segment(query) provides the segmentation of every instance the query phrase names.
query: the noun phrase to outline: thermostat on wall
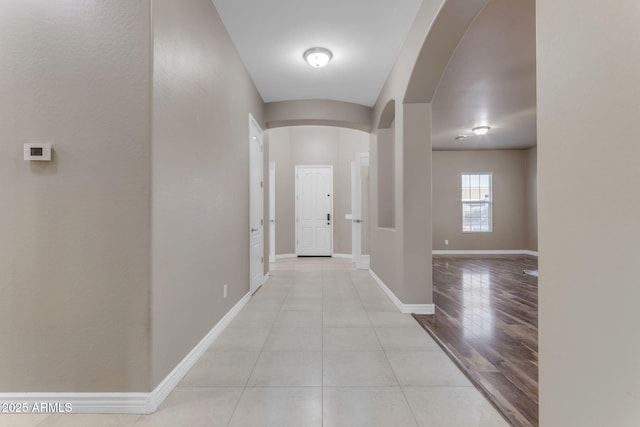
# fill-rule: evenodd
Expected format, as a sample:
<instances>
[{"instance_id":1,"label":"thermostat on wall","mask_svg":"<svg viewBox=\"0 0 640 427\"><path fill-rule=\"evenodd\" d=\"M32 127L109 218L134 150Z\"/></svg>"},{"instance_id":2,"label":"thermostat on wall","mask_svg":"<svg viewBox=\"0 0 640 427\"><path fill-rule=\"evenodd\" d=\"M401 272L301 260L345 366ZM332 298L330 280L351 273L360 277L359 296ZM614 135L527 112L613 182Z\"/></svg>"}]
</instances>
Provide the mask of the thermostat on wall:
<instances>
[{"instance_id":1,"label":"thermostat on wall","mask_svg":"<svg viewBox=\"0 0 640 427\"><path fill-rule=\"evenodd\" d=\"M51 143L24 143L24 160L37 161L51 161Z\"/></svg>"}]
</instances>

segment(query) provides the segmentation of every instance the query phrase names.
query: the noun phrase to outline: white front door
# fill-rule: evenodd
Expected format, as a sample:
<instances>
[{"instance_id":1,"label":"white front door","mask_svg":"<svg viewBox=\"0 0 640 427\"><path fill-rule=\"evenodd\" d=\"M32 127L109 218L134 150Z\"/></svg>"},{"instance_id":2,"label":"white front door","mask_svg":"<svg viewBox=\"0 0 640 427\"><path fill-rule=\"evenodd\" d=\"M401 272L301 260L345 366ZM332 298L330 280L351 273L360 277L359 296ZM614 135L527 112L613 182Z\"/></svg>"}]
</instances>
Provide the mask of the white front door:
<instances>
[{"instance_id":1,"label":"white front door","mask_svg":"<svg viewBox=\"0 0 640 427\"><path fill-rule=\"evenodd\" d=\"M275 177L275 162L270 160L269 165L269 228L270 262L275 262L275 252L276 230L275 224L276 218L275 205L275 184L276 186Z\"/></svg>"},{"instance_id":2,"label":"white front door","mask_svg":"<svg viewBox=\"0 0 640 427\"><path fill-rule=\"evenodd\" d=\"M250 230L250 291L253 292L262 285L264 276L264 245L263 238L264 234L263 205L263 147L262 130L250 114L249 126L250 128L250 136L249 140L250 148L250 222L249 226Z\"/></svg>"},{"instance_id":3,"label":"white front door","mask_svg":"<svg viewBox=\"0 0 640 427\"><path fill-rule=\"evenodd\" d=\"M296 255L301 256L332 256L333 227L333 166L296 166Z\"/></svg>"}]
</instances>

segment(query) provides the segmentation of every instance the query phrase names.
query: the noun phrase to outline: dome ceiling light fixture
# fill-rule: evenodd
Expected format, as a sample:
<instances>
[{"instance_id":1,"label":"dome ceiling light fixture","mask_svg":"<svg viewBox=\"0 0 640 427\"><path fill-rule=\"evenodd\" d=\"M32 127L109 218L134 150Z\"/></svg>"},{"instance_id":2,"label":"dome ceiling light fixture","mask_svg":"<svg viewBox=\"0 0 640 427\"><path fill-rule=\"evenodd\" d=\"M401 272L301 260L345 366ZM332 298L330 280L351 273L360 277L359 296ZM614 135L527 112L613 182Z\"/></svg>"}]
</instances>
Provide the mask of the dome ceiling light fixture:
<instances>
[{"instance_id":1,"label":"dome ceiling light fixture","mask_svg":"<svg viewBox=\"0 0 640 427\"><path fill-rule=\"evenodd\" d=\"M329 63L333 56L332 52L328 49L321 47L314 47L309 49L304 52L303 57L312 67L316 68L320 68L325 66Z\"/></svg>"},{"instance_id":2,"label":"dome ceiling light fixture","mask_svg":"<svg viewBox=\"0 0 640 427\"><path fill-rule=\"evenodd\" d=\"M488 132L491 128L490 126L478 126L473 128L472 127L472 131L475 135L479 136L487 134Z\"/></svg>"}]
</instances>

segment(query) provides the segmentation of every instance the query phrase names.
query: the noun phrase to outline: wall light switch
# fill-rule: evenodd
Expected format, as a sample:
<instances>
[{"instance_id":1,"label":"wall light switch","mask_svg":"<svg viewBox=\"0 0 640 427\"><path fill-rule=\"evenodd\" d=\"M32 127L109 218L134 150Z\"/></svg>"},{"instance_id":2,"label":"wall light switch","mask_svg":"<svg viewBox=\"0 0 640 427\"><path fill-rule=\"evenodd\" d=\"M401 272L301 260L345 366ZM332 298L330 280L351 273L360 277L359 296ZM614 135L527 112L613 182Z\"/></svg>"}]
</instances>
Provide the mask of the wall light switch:
<instances>
[{"instance_id":1,"label":"wall light switch","mask_svg":"<svg viewBox=\"0 0 640 427\"><path fill-rule=\"evenodd\" d=\"M24 143L24 160L35 161L51 161L51 143Z\"/></svg>"}]
</instances>

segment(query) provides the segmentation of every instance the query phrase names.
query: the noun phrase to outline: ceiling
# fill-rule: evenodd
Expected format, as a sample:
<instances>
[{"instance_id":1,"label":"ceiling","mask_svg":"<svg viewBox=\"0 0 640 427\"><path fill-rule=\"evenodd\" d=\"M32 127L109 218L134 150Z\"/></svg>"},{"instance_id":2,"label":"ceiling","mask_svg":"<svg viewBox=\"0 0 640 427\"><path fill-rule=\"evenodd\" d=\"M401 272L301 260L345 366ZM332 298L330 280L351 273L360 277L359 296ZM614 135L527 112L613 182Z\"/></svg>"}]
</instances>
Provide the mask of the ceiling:
<instances>
[{"instance_id":1,"label":"ceiling","mask_svg":"<svg viewBox=\"0 0 640 427\"><path fill-rule=\"evenodd\" d=\"M536 145L536 55L535 32L535 0L492 0L478 16L458 46L440 82L432 104L433 129L432 140L434 150L512 149L525 148ZM491 125L489 133L483 136L471 136L459 141L453 139L458 135L470 135L473 126Z\"/></svg>"},{"instance_id":2,"label":"ceiling","mask_svg":"<svg viewBox=\"0 0 640 427\"><path fill-rule=\"evenodd\" d=\"M423 0L213 0L216 7L253 80L265 102L293 100L326 99L373 106L396 58ZM433 150L520 149L536 146L536 89L535 0L492 0L477 17L456 49L440 82L433 101ZM319 69L312 68L302 58L303 51L317 45L333 50L334 57L329 66ZM491 131L485 136L472 136L471 127L490 125ZM453 139L458 135L470 135L459 142Z\"/></svg>"},{"instance_id":3,"label":"ceiling","mask_svg":"<svg viewBox=\"0 0 640 427\"><path fill-rule=\"evenodd\" d=\"M421 4L421 0L241 0L213 0L227 30L264 101L271 102L290 100L327 99L373 106L397 57L405 38ZM302 56L306 49L319 46L330 49L334 56L329 66L315 70L305 62Z\"/></svg>"}]
</instances>

